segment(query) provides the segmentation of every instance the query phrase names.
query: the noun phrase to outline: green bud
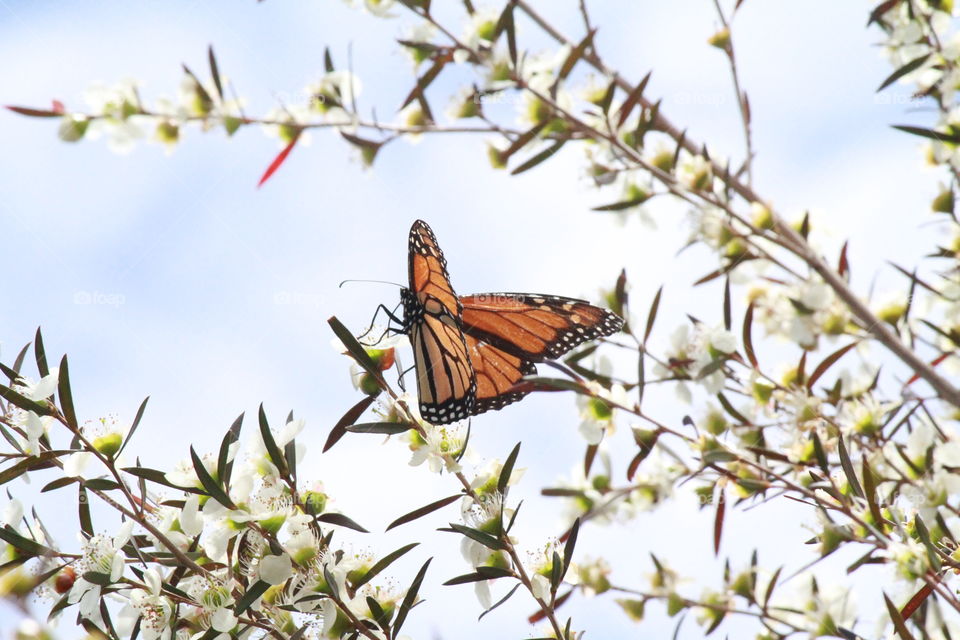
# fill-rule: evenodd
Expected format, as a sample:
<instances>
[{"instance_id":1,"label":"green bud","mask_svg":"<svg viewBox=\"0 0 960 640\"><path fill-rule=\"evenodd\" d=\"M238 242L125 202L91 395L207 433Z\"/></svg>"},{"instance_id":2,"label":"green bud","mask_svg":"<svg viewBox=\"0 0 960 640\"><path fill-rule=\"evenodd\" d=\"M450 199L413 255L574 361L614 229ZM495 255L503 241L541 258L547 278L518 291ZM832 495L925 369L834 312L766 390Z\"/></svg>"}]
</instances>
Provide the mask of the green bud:
<instances>
[{"instance_id":1,"label":"green bud","mask_svg":"<svg viewBox=\"0 0 960 640\"><path fill-rule=\"evenodd\" d=\"M725 50L730 46L731 36L729 28L725 27L719 30L709 37L707 41L710 45L720 49Z\"/></svg>"},{"instance_id":2,"label":"green bud","mask_svg":"<svg viewBox=\"0 0 960 640\"><path fill-rule=\"evenodd\" d=\"M931 204L931 208L933 212L940 213L953 214L955 202L953 190L949 188L944 188L934 199Z\"/></svg>"},{"instance_id":3,"label":"green bud","mask_svg":"<svg viewBox=\"0 0 960 640\"><path fill-rule=\"evenodd\" d=\"M99 452L109 458L116 454L122 445L123 439L121 434L114 432L95 438L92 443L94 448Z\"/></svg>"},{"instance_id":4,"label":"green bud","mask_svg":"<svg viewBox=\"0 0 960 640\"><path fill-rule=\"evenodd\" d=\"M62 120L58 131L58 135L61 140L67 142L75 142L80 140L84 137L89 125L89 119L84 116L74 115L65 115Z\"/></svg>"}]
</instances>

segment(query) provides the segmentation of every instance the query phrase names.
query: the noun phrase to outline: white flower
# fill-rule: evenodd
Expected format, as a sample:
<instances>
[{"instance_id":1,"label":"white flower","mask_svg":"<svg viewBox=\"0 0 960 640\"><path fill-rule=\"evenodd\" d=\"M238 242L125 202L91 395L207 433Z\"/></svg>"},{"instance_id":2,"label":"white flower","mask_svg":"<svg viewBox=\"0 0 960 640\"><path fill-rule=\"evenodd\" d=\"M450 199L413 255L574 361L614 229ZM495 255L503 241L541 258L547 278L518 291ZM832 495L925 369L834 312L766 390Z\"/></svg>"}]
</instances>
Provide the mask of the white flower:
<instances>
[{"instance_id":1,"label":"white flower","mask_svg":"<svg viewBox=\"0 0 960 640\"><path fill-rule=\"evenodd\" d=\"M272 585L276 585L281 584L293 575L293 567L289 556L285 553L281 555L269 555L262 558L259 565L259 573L260 579Z\"/></svg>"},{"instance_id":2,"label":"white flower","mask_svg":"<svg viewBox=\"0 0 960 640\"><path fill-rule=\"evenodd\" d=\"M82 451L67 455L63 459L63 471L65 476L70 477L84 477L84 471L91 461L95 459L94 455L88 451Z\"/></svg>"},{"instance_id":3,"label":"white flower","mask_svg":"<svg viewBox=\"0 0 960 640\"><path fill-rule=\"evenodd\" d=\"M238 619L232 610L224 607L216 610L211 617L211 624L212 628L221 633L227 633L233 629L238 623Z\"/></svg>"},{"instance_id":4,"label":"white flower","mask_svg":"<svg viewBox=\"0 0 960 640\"><path fill-rule=\"evenodd\" d=\"M461 470L456 458L462 451L465 444L465 430L459 423L450 425L431 425L424 422L423 427L426 433L426 443L422 442L418 436L411 436L416 440L411 442L411 447L413 451L409 464L414 467L427 462L431 472L438 473L445 469L450 472Z\"/></svg>"},{"instance_id":5,"label":"white flower","mask_svg":"<svg viewBox=\"0 0 960 640\"><path fill-rule=\"evenodd\" d=\"M144 572L144 585L146 589L135 589L130 592L128 604L120 611L118 625L125 636L131 633L138 619L140 620L140 631L145 640L168 640L171 636L172 632L169 626L173 609L172 604L167 597L162 595L162 579L156 568L151 568Z\"/></svg>"},{"instance_id":6,"label":"white flower","mask_svg":"<svg viewBox=\"0 0 960 640\"><path fill-rule=\"evenodd\" d=\"M537 573L531 579L531 591L534 596L545 602L550 602L551 585L549 580L544 575Z\"/></svg>"},{"instance_id":7,"label":"white flower","mask_svg":"<svg viewBox=\"0 0 960 640\"><path fill-rule=\"evenodd\" d=\"M203 531L203 520L199 513L199 495L195 494L191 494L186 500L180 513L179 520L181 528L186 535L191 536L197 536Z\"/></svg>"}]
</instances>

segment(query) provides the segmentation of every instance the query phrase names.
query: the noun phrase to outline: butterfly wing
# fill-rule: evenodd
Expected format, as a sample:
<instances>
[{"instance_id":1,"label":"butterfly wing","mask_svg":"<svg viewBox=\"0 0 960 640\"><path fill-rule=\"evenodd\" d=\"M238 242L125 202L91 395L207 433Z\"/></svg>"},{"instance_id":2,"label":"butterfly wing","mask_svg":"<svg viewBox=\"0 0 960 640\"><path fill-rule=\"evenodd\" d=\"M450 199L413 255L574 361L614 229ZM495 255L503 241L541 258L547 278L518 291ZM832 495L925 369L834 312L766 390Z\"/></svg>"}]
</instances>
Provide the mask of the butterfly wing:
<instances>
[{"instance_id":1,"label":"butterfly wing","mask_svg":"<svg viewBox=\"0 0 960 640\"><path fill-rule=\"evenodd\" d=\"M447 271L447 262L430 227L424 221L418 220L412 225L409 237L409 285L411 290L416 293L421 304L426 304L426 297L433 297L454 316L459 320L462 310L460 301L453 289Z\"/></svg>"},{"instance_id":2,"label":"butterfly wing","mask_svg":"<svg viewBox=\"0 0 960 640\"><path fill-rule=\"evenodd\" d=\"M550 295L511 293L486 293L461 297L463 332L470 337L484 342L521 359L536 362L557 358L583 342L610 335L622 329L623 320L615 314L582 300Z\"/></svg>"},{"instance_id":3,"label":"butterfly wing","mask_svg":"<svg viewBox=\"0 0 960 640\"><path fill-rule=\"evenodd\" d=\"M503 351L468 334L465 337L471 363L475 372L477 385L476 394L476 402L472 413L477 414L492 410L496 410L521 399L530 392L509 392L510 388L524 376L536 373L536 367L532 362Z\"/></svg>"},{"instance_id":4,"label":"butterfly wing","mask_svg":"<svg viewBox=\"0 0 960 640\"><path fill-rule=\"evenodd\" d=\"M409 239L409 278L410 288L401 292L404 308L404 325L412 343L416 370L420 412L424 419L433 424L444 424L462 419L472 414L476 400L477 378L471 363L465 337L460 327L461 305L450 283L446 268L446 261L429 226L418 219L412 226Z\"/></svg>"}]
</instances>

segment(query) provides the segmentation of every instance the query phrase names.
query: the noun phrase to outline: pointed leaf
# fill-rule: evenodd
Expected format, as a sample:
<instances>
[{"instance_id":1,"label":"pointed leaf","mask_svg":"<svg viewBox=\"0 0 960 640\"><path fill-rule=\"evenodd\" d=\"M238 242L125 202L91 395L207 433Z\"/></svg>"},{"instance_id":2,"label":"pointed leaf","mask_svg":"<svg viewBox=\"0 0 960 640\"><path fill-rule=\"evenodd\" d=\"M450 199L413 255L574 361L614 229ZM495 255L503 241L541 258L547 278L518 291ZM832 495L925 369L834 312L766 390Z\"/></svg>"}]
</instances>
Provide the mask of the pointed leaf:
<instances>
[{"instance_id":1,"label":"pointed leaf","mask_svg":"<svg viewBox=\"0 0 960 640\"><path fill-rule=\"evenodd\" d=\"M432 558L430 558L422 566L408 590L399 608L393 627L393 632L392 637L397 637L404 621L410 609L416 601L419 589Z\"/></svg>"},{"instance_id":2,"label":"pointed leaf","mask_svg":"<svg viewBox=\"0 0 960 640\"><path fill-rule=\"evenodd\" d=\"M212 45L208 46L208 59L212 78L221 102L224 98L223 87L216 59Z\"/></svg>"},{"instance_id":3,"label":"pointed leaf","mask_svg":"<svg viewBox=\"0 0 960 640\"><path fill-rule=\"evenodd\" d=\"M415 547L420 543L410 543L388 554L382 558L372 567L356 580L350 581L354 590L358 589L380 573L397 559L401 557Z\"/></svg>"},{"instance_id":4,"label":"pointed leaf","mask_svg":"<svg viewBox=\"0 0 960 640\"><path fill-rule=\"evenodd\" d=\"M507 490L514 466L518 456L521 444L518 442L509 455L501 469L501 471L498 479L497 490L502 496L506 495Z\"/></svg>"},{"instance_id":5,"label":"pointed leaf","mask_svg":"<svg viewBox=\"0 0 960 640\"><path fill-rule=\"evenodd\" d=\"M375 396L365 396L365 397L344 414L344 415L331 430L326 441L322 451L325 452L334 446L347 432L347 427L353 424L375 400Z\"/></svg>"},{"instance_id":6,"label":"pointed leaf","mask_svg":"<svg viewBox=\"0 0 960 640\"><path fill-rule=\"evenodd\" d=\"M147 403L150 399L148 395L140 405L138 409L133 422L122 444L115 457L119 457L123 450L131 440L133 435L136 431L143 416Z\"/></svg>"},{"instance_id":7,"label":"pointed leaf","mask_svg":"<svg viewBox=\"0 0 960 640\"><path fill-rule=\"evenodd\" d=\"M930 58L931 54L927 54L910 61L898 68L883 81L876 91L881 91L902 77L918 69Z\"/></svg>"},{"instance_id":8,"label":"pointed leaf","mask_svg":"<svg viewBox=\"0 0 960 640\"><path fill-rule=\"evenodd\" d=\"M223 489L209 473L202 461L191 445L190 454L194 469L205 491L218 502L229 509L234 509L235 506Z\"/></svg>"},{"instance_id":9,"label":"pointed leaf","mask_svg":"<svg viewBox=\"0 0 960 640\"><path fill-rule=\"evenodd\" d=\"M414 510L398 518L389 524L385 531L387 531L400 525L415 520L450 504L463 497L463 493L458 493L441 499Z\"/></svg>"},{"instance_id":10,"label":"pointed leaf","mask_svg":"<svg viewBox=\"0 0 960 640\"><path fill-rule=\"evenodd\" d=\"M258 416L260 433L267 452L270 459L277 468L281 476L287 476L289 472L285 457L278 447L268 423L263 404L259 406Z\"/></svg>"},{"instance_id":11,"label":"pointed leaf","mask_svg":"<svg viewBox=\"0 0 960 640\"><path fill-rule=\"evenodd\" d=\"M542 151L533 156L511 171L511 175L518 175L527 171L547 160L558 151L565 143L567 139L559 139Z\"/></svg>"},{"instance_id":12,"label":"pointed leaf","mask_svg":"<svg viewBox=\"0 0 960 640\"><path fill-rule=\"evenodd\" d=\"M851 349L857 346L858 342L853 342L839 349L828 356L817 366L806 382L806 386L808 390L813 388L813 386L818 379L834 364L845 354Z\"/></svg>"},{"instance_id":13,"label":"pointed leaf","mask_svg":"<svg viewBox=\"0 0 960 640\"><path fill-rule=\"evenodd\" d=\"M344 514L331 512L332 513L324 513L316 516L316 520L327 523L352 529L364 533L370 532Z\"/></svg>"},{"instance_id":14,"label":"pointed leaf","mask_svg":"<svg viewBox=\"0 0 960 640\"><path fill-rule=\"evenodd\" d=\"M259 189L273 175L286 160L297 143L300 138L300 131L297 131L285 148L274 158L261 177L257 186Z\"/></svg>"}]
</instances>

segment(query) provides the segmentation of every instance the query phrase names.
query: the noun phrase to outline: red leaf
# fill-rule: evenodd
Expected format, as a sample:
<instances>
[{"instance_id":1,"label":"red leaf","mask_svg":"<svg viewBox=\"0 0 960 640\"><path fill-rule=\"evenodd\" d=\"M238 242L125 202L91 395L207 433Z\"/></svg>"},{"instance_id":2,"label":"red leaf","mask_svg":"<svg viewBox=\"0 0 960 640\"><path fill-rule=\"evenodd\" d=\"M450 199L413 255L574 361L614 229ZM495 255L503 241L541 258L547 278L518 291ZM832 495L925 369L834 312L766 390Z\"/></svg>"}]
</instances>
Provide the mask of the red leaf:
<instances>
[{"instance_id":1,"label":"red leaf","mask_svg":"<svg viewBox=\"0 0 960 640\"><path fill-rule=\"evenodd\" d=\"M930 362L931 367L935 367L944 361L948 357L953 354L950 352L945 352ZM905 386L910 385L920 379L920 374L916 373L907 381Z\"/></svg>"},{"instance_id":2,"label":"red leaf","mask_svg":"<svg viewBox=\"0 0 960 640\"><path fill-rule=\"evenodd\" d=\"M723 527L726 504L724 492L721 490L718 495L718 500L715 517L714 528L714 549L715 555L718 555Z\"/></svg>"},{"instance_id":3,"label":"red leaf","mask_svg":"<svg viewBox=\"0 0 960 640\"><path fill-rule=\"evenodd\" d=\"M19 114L32 117L58 117L62 115L62 112L54 110L47 110L9 105L5 105L5 108Z\"/></svg>"},{"instance_id":4,"label":"red leaf","mask_svg":"<svg viewBox=\"0 0 960 640\"><path fill-rule=\"evenodd\" d=\"M268 167L260 179L257 186L259 188L268 180L285 161L296 144L299 139L300 132L298 132L289 143L274 159Z\"/></svg>"}]
</instances>

